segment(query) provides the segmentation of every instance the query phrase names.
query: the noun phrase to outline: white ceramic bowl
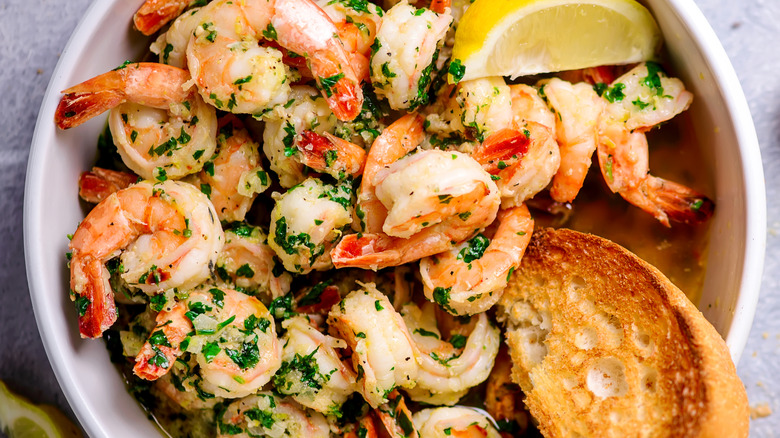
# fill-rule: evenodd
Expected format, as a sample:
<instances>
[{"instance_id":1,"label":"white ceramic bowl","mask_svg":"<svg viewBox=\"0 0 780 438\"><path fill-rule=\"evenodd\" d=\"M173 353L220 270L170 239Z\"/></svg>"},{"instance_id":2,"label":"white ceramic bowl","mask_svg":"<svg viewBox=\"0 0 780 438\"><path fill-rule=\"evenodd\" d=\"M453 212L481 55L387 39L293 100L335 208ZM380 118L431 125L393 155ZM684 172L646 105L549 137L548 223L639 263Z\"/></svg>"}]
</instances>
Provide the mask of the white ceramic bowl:
<instances>
[{"instance_id":1,"label":"white ceramic bowl","mask_svg":"<svg viewBox=\"0 0 780 438\"><path fill-rule=\"evenodd\" d=\"M95 155L95 143L105 119L99 117L78 128L65 132L56 130L53 119L61 90L113 68L126 60L139 59L149 42L130 27L130 18L143 0L102 0L94 2L72 36L55 70L42 104L30 154L25 194L24 229L27 275L37 322L48 355L60 384L82 425L91 436L130 437L159 435L158 431L127 392L120 377L110 362L103 341L80 340L73 305L68 297L68 273L65 267L66 235L72 233L83 216L76 193L79 173L92 165ZM704 147L705 165L714 169L717 209L712 221L707 273L699 307L725 339L736 362L740 356L750 329L758 297L765 245L765 193L759 149L748 107L736 75L714 33L692 0L646 0L662 30L675 72L695 94L696 100L690 110L697 138Z\"/></svg>"}]
</instances>

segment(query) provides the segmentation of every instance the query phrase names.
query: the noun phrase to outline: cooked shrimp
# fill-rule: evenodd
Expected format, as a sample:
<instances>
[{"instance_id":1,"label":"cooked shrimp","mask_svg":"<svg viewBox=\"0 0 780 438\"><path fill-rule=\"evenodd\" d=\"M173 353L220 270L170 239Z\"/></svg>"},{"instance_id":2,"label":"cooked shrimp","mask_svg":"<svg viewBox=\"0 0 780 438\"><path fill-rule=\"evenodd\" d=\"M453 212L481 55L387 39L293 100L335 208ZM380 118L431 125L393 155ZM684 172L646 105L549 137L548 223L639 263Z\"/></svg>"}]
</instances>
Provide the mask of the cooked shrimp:
<instances>
[{"instance_id":1,"label":"cooked shrimp","mask_svg":"<svg viewBox=\"0 0 780 438\"><path fill-rule=\"evenodd\" d=\"M115 192L128 187L138 181L138 176L131 173L101 168L97 167L93 167L91 171L83 172L79 178L79 195L84 201L96 204Z\"/></svg>"},{"instance_id":2,"label":"cooked shrimp","mask_svg":"<svg viewBox=\"0 0 780 438\"><path fill-rule=\"evenodd\" d=\"M134 15L133 20L135 27L146 36L151 35L156 32L166 24L181 14L181 13L189 4L191 0L146 0Z\"/></svg>"},{"instance_id":3,"label":"cooked shrimp","mask_svg":"<svg viewBox=\"0 0 780 438\"><path fill-rule=\"evenodd\" d=\"M430 408L419 411L413 415L413 423L422 438L444 438L448 437L463 438L500 438L501 436L494 426L495 422L483 411L473 408L461 406Z\"/></svg>"},{"instance_id":4,"label":"cooked shrimp","mask_svg":"<svg viewBox=\"0 0 780 438\"><path fill-rule=\"evenodd\" d=\"M369 66L371 51L371 46L376 36L377 30L381 24L383 12L379 7L370 2L355 3L327 0L316 0L318 4L334 22L338 30L339 37L350 59L350 63L360 81L369 79Z\"/></svg>"},{"instance_id":5,"label":"cooked shrimp","mask_svg":"<svg viewBox=\"0 0 780 438\"><path fill-rule=\"evenodd\" d=\"M232 224L232 229L225 230L225 244L217 259L215 270L219 281L248 294L270 299L274 299L285 295L289 292L292 278L289 273L277 267L278 262L275 258L275 252L267 245L267 237L260 227L251 226L245 223Z\"/></svg>"},{"instance_id":6,"label":"cooked shrimp","mask_svg":"<svg viewBox=\"0 0 780 438\"><path fill-rule=\"evenodd\" d=\"M646 131L684 111L689 107L693 99L693 95L685 89L684 84L679 79L666 76L661 67L653 62L646 62L639 65L613 81L607 89L602 92L602 96L608 101L606 118L611 121L622 122L628 130Z\"/></svg>"},{"instance_id":7,"label":"cooked shrimp","mask_svg":"<svg viewBox=\"0 0 780 438\"><path fill-rule=\"evenodd\" d=\"M706 221L713 213L714 203L704 195L683 185L656 177L649 173L648 146L646 135L640 132L631 132L623 125L619 123L603 124L599 134L598 155L602 176L612 192L619 194L630 203L651 214L665 226L670 227L670 220L683 223L694 224Z\"/></svg>"},{"instance_id":8,"label":"cooked shrimp","mask_svg":"<svg viewBox=\"0 0 780 438\"><path fill-rule=\"evenodd\" d=\"M110 275L104 264L121 252L122 278L130 285L150 295L164 290L176 288L185 290L194 287L209 278L211 269L224 243L223 232L210 201L199 191L189 184L167 181L159 184L142 182L112 194L94 208L80 224L71 241L71 281L72 299L76 300L79 317L80 331L83 337L99 337L116 319L116 309L108 280Z\"/></svg>"},{"instance_id":9,"label":"cooked shrimp","mask_svg":"<svg viewBox=\"0 0 780 438\"><path fill-rule=\"evenodd\" d=\"M305 274L315 270L326 270L332 267L330 251L342 234L342 229L352 222L349 207L351 203L351 186L347 183L335 185L325 184L316 178L310 178L281 195L275 195L276 204L271 213L271 221L268 244L273 249L288 271Z\"/></svg>"},{"instance_id":10,"label":"cooked shrimp","mask_svg":"<svg viewBox=\"0 0 780 438\"><path fill-rule=\"evenodd\" d=\"M331 253L335 267L351 266L372 269L403 264L446 251L456 244L468 238L478 229L488 225L494 220L500 201L498 191L495 184L477 162L465 154L435 150L427 150L405 157L380 172L376 178L376 196L388 212L380 233L345 236Z\"/></svg>"},{"instance_id":11,"label":"cooked shrimp","mask_svg":"<svg viewBox=\"0 0 780 438\"><path fill-rule=\"evenodd\" d=\"M669 220L691 224L705 221L712 215L714 203L704 195L685 186L650 175L647 138L643 132L662 122L668 120L689 107L693 95L686 90L679 79L666 77L658 64L647 62L639 65L614 81L602 94L607 101L606 110L599 127L598 140L598 156L602 174L611 191L619 194L629 202L651 214L665 226L670 226Z\"/></svg>"},{"instance_id":12,"label":"cooked shrimp","mask_svg":"<svg viewBox=\"0 0 780 438\"><path fill-rule=\"evenodd\" d=\"M490 77L466 81L459 83L454 101L458 109L451 112L459 115L460 127L457 123L452 127L459 132L470 131L476 139L482 141L492 134L512 125L513 119L512 97L510 89L502 77Z\"/></svg>"},{"instance_id":13,"label":"cooked shrimp","mask_svg":"<svg viewBox=\"0 0 780 438\"><path fill-rule=\"evenodd\" d=\"M432 404L454 405L471 388L481 383L487 379L494 362L500 343L500 332L489 320L485 313L473 316L470 323L462 324L447 315L436 315L436 305L427 302L420 307L411 303L405 305L400 312L409 330L418 352L417 359L420 368L417 378L417 386L406 391L414 401ZM445 337L440 328L446 318L454 326Z\"/></svg>"},{"instance_id":14,"label":"cooked shrimp","mask_svg":"<svg viewBox=\"0 0 780 438\"><path fill-rule=\"evenodd\" d=\"M175 359L185 351L196 355L199 375L202 379L202 389L217 396L227 398L238 398L252 393L269 381L280 365L281 349L276 336L273 318L263 304L256 299L231 289L204 286L191 292L187 298L174 304L170 311L161 311L157 318L157 326L152 332L136 359L134 371L140 377L151 380L157 379L169 371Z\"/></svg>"},{"instance_id":15,"label":"cooked shrimp","mask_svg":"<svg viewBox=\"0 0 780 438\"><path fill-rule=\"evenodd\" d=\"M290 398L280 398L270 392L260 392L254 395L235 401L229 405L221 417L217 419L217 438L245 438L262 436L300 438L327 438L331 436L328 422L322 414L305 409Z\"/></svg>"},{"instance_id":16,"label":"cooked shrimp","mask_svg":"<svg viewBox=\"0 0 780 438\"><path fill-rule=\"evenodd\" d=\"M250 0L243 2L228 0L216 0L203 7L198 13L200 21L187 48L187 60L189 68L203 98L221 109L232 112L258 114L274 106L286 103L290 92L289 69L283 64L281 52L275 48L258 46L258 41L264 37L274 40L282 47L305 57L315 79L331 109L340 120L352 120L360 113L363 99L360 82L350 64L347 54L337 36L337 28L327 15L311 0Z\"/></svg>"},{"instance_id":17,"label":"cooked shrimp","mask_svg":"<svg viewBox=\"0 0 780 438\"><path fill-rule=\"evenodd\" d=\"M329 107L314 88L306 86L292 86L290 100L285 106L278 106L263 116L266 126L263 135L263 151L270 163L270 167L278 176L280 185L286 189L304 181L307 177L298 149L295 144L301 133L308 130L320 134L332 130L336 123L336 119Z\"/></svg>"},{"instance_id":18,"label":"cooked shrimp","mask_svg":"<svg viewBox=\"0 0 780 438\"><path fill-rule=\"evenodd\" d=\"M307 317L296 316L282 322L282 326L287 330L283 338L282 364L274 379L275 388L279 393L288 395L304 406L325 414L340 412L341 406L353 392L357 390L354 371L342 362L335 349L348 347L344 340L325 335L312 326Z\"/></svg>"},{"instance_id":19,"label":"cooked shrimp","mask_svg":"<svg viewBox=\"0 0 780 438\"><path fill-rule=\"evenodd\" d=\"M397 386L409 387L414 386L418 371L413 344L404 320L393 308L388 298L376 289L375 283L362 284L362 289L353 291L332 308L327 321L332 333L345 340L353 352L352 361L357 373L358 385L361 393L368 403L374 408L388 401L387 394Z\"/></svg>"},{"instance_id":20,"label":"cooked shrimp","mask_svg":"<svg viewBox=\"0 0 780 438\"><path fill-rule=\"evenodd\" d=\"M185 362L180 359L176 360L171 367L171 371L154 381L154 388L187 411L193 411L205 409L213 409L216 404L224 400L220 397L206 397L201 387L202 380L197 374L192 372L193 367L197 369L195 358L190 355L190 360Z\"/></svg>"},{"instance_id":21,"label":"cooked shrimp","mask_svg":"<svg viewBox=\"0 0 780 438\"><path fill-rule=\"evenodd\" d=\"M187 68L186 52L190 39L196 28L200 23L199 18L197 14L200 8L194 8L187 11L176 18L166 31L159 36L156 41L150 45L150 52L157 54L160 63L165 64L184 69Z\"/></svg>"},{"instance_id":22,"label":"cooked shrimp","mask_svg":"<svg viewBox=\"0 0 780 438\"><path fill-rule=\"evenodd\" d=\"M358 176L362 173L366 158L366 152L362 147L325 132L321 135L313 131L308 130L303 132L296 138L295 145L299 154L298 158L302 164L318 172L326 173L338 179Z\"/></svg>"},{"instance_id":23,"label":"cooked shrimp","mask_svg":"<svg viewBox=\"0 0 780 438\"><path fill-rule=\"evenodd\" d=\"M375 191L377 174L408 153L415 149L424 139L423 118L416 114L406 114L394 122L381 133L372 144L367 156L358 196L356 211L361 223L359 229L371 233L381 232L387 214L387 210L377 197Z\"/></svg>"},{"instance_id":24,"label":"cooked shrimp","mask_svg":"<svg viewBox=\"0 0 780 438\"><path fill-rule=\"evenodd\" d=\"M555 129L561 157L559 169L553 178L549 194L556 202L570 202L574 200L582 186L591 164L591 158L596 149L598 127L606 102L598 96L591 85L583 82L574 84L555 78L541 82L540 91L546 98L549 105L557 115Z\"/></svg>"},{"instance_id":25,"label":"cooked shrimp","mask_svg":"<svg viewBox=\"0 0 780 438\"><path fill-rule=\"evenodd\" d=\"M201 171L186 180L202 190L211 200L217 212L219 219L223 221L243 221L257 194L266 190L270 185L270 177L260 164L259 145L254 142L241 121L234 116L228 115L219 120L219 134L217 138L217 150L214 156L206 163Z\"/></svg>"},{"instance_id":26,"label":"cooked shrimp","mask_svg":"<svg viewBox=\"0 0 780 438\"><path fill-rule=\"evenodd\" d=\"M422 259L420 263L420 271L426 296L429 300L440 302L445 310L456 315L473 314L486 311L499 300L512 272L519 267L521 259L533 233L534 223L526 205L499 211L497 219L498 227L491 240L481 233L468 241L464 242L447 252Z\"/></svg>"},{"instance_id":27,"label":"cooked shrimp","mask_svg":"<svg viewBox=\"0 0 780 438\"><path fill-rule=\"evenodd\" d=\"M428 102L428 92L442 45L453 19L448 9L438 13L428 9L417 9L403 0L386 12L373 45L370 65L371 81L378 96L387 98L392 109L405 109L412 110Z\"/></svg>"},{"instance_id":28,"label":"cooked shrimp","mask_svg":"<svg viewBox=\"0 0 780 438\"><path fill-rule=\"evenodd\" d=\"M185 71L174 67L153 63L137 63L126 65L65 90L55 114L55 121L60 128L67 129L78 125L111 108L109 123L114 141L125 164L144 179L163 181L168 178L175 179L200 170L205 162L212 156L216 147L217 120L214 108L204 103L191 87L185 87L190 75Z\"/></svg>"}]
</instances>

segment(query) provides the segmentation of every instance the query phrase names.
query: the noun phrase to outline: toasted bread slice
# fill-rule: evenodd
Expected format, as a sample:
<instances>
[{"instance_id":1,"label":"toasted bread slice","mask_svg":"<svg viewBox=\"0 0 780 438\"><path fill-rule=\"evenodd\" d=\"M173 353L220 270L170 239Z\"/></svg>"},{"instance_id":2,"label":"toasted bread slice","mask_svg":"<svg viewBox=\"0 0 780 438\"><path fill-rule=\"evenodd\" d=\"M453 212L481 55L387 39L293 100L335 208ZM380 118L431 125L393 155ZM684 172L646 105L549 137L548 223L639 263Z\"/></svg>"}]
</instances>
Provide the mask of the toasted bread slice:
<instances>
[{"instance_id":1,"label":"toasted bread slice","mask_svg":"<svg viewBox=\"0 0 780 438\"><path fill-rule=\"evenodd\" d=\"M569 230L546 229L536 231L519 268L515 273L499 303L499 315L507 323L507 339L513 363L512 380L520 385L526 396L525 400L544 437L748 437L748 407L745 389L738 377L724 341L688 298L658 270L620 246L602 238Z\"/></svg>"}]
</instances>

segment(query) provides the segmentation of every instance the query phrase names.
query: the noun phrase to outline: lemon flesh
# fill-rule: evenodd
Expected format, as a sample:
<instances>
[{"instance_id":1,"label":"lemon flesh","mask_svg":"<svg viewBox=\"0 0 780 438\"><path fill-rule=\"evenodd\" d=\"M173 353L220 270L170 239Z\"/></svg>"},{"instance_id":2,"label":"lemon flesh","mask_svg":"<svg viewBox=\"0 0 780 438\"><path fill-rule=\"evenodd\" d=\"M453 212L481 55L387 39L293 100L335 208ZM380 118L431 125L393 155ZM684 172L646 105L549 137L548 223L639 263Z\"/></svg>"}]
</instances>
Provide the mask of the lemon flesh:
<instances>
[{"instance_id":1,"label":"lemon flesh","mask_svg":"<svg viewBox=\"0 0 780 438\"><path fill-rule=\"evenodd\" d=\"M81 431L61 413L48 406L39 407L29 402L23 398L11 392L1 380L0 383L0 432L6 432L9 438L62 438L81 437Z\"/></svg>"},{"instance_id":2,"label":"lemon flesh","mask_svg":"<svg viewBox=\"0 0 780 438\"><path fill-rule=\"evenodd\" d=\"M519 76L607 65L632 63L652 59L660 45L661 37L657 24L648 10L633 0L476 0L465 13L457 28L452 57L454 63L457 59L466 68L461 80L493 76L508 76L514 78ZM456 82L458 78L450 74L449 82Z\"/></svg>"}]
</instances>

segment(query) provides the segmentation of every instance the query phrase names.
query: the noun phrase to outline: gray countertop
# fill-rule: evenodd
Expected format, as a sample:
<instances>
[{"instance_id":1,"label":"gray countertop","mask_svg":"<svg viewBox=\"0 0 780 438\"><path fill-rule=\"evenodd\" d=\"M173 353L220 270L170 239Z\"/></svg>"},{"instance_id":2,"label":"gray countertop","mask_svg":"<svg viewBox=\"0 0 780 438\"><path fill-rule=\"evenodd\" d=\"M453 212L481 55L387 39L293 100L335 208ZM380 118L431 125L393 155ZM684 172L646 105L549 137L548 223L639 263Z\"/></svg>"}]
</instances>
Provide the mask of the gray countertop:
<instances>
[{"instance_id":1,"label":"gray countertop","mask_svg":"<svg viewBox=\"0 0 780 438\"><path fill-rule=\"evenodd\" d=\"M23 190L29 147L42 97L59 55L82 13L90 4L90 0L0 0L0 248L0 380L8 382L11 387L36 402L54 404L74 418L52 372L36 328L25 276L22 231ZM777 292L780 275L780 203L777 199L780 194L780 0L696 0L713 27L730 57L743 86L756 127L761 147L767 190L767 248L761 295L751 334L738 368L739 374L746 386L751 406L767 405L776 413L754 420L751 425L751 437L773 437L780 426L780 300Z\"/></svg>"}]
</instances>

